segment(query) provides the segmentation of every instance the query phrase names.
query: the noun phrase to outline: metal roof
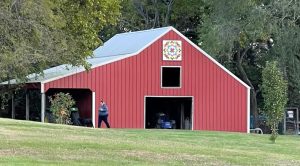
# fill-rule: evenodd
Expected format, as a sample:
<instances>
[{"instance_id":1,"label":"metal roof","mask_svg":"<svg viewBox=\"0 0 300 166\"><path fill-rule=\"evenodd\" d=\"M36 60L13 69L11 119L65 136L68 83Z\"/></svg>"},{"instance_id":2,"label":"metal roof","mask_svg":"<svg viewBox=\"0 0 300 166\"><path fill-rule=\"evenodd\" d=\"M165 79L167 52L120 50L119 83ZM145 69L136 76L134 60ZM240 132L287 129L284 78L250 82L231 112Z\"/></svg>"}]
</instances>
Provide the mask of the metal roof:
<instances>
[{"instance_id":1,"label":"metal roof","mask_svg":"<svg viewBox=\"0 0 300 166\"><path fill-rule=\"evenodd\" d=\"M111 56L120 55L131 54L136 53L140 50L148 46L148 44L152 42L156 39L160 37L167 32L173 28L171 27L162 27L164 28L159 28L141 31L131 32L118 34L112 37L111 39L104 43L104 45L98 48L94 51L94 56L97 57Z\"/></svg>"},{"instance_id":2,"label":"metal roof","mask_svg":"<svg viewBox=\"0 0 300 166\"><path fill-rule=\"evenodd\" d=\"M41 82L43 83L48 82L77 73L84 71L85 71L84 67L80 66L74 66L66 64L62 64L64 65L61 65L44 70L42 74L31 74L26 77L30 80L26 82L28 83ZM121 56L104 57L98 58L100 57L91 58L87 59L87 62L91 64L91 68L95 68L96 66L100 66L108 63L116 61L120 59L126 58L126 54ZM11 80L10 84L11 83L12 84L16 83L16 80ZM4 82L1 84L6 84L9 82Z\"/></svg>"}]
</instances>

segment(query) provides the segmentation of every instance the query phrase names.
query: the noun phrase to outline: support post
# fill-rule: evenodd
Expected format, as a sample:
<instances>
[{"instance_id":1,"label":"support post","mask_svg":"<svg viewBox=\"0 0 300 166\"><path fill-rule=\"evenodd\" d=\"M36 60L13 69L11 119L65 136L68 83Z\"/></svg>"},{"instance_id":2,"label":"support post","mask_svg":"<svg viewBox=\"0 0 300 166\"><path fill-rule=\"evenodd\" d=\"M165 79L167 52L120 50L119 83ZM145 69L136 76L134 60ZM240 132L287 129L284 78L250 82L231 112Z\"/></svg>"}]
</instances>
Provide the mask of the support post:
<instances>
[{"instance_id":1,"label":"support post","mask_svg":"<svg viewBox=\"0 0 300 166\"><path fill-rule=\"evenodd\" d=\"M96 128L96 123L95 108L95 92L92 92L92 119L93 127Z\"/></svg>"},{"instance_id":2,"label":"support post","mask_svg":"<svg viewBox=\"0 0 300 166\"><path fill-rule=\"evenodd\" d=\"M44 122L45 118L45 93L41 93L41 122Z\"/></svg>"},{"instance_id":3,"label":"support post","mask_svg":"<svg viewBox=\"0 0 300 166\"><path fill-rule=\"evenodd\" d=\"M12 94L12 100L11 98L12 102L11 105L12 103L12 119L15 119L15 107L14 98L14 94Z\"/></svg>"},{"instance_id":4,"label":"support post","mask_svg":"<svg viewBox=\"0 0 300 166\"><path fill-rule=\"evenodd\" d=\"M284 110L283 123L283 134L286 134L286 110Z\"/></svg>"},{"instance_id":5,"label":"support post","mask_svg":"<svg viewBox=\"0 0 300 166\"><path fill-rule=\"evenodd\" d=\"M298 108L295 109L296 113L296 131L297 129L296 133L297 135L300 134L299 131L299 124L300 126L299 117L299 112Z\"/></svg>"},{"instance_id":6,"label":"support post","mask_svg":"<svg viewBox=\"0 0 300 166\"><path fill-rule=\"evenodd\" d=\"M29 95L27 91L26 94L26 120L29 120Z\"/></svg>"}]
</instances>

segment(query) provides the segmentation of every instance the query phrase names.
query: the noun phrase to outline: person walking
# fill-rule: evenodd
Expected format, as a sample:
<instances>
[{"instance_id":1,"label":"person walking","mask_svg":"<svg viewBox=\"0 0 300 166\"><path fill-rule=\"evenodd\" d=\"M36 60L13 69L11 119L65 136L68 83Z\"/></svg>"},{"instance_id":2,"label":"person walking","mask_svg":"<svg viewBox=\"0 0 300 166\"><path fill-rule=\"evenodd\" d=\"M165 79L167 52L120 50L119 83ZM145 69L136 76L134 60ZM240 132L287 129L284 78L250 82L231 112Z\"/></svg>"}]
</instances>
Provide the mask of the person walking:
<instances>
[{"instance_id":1,"label":"person walking","mask_svg":"<svg viewBox=\"0 0 300 166\"><path fill-rule=\"evenodd\" d=\"M104 99L101 99L100 104L100 106L98 110L99 112L98 127L99 128L101 128L101 122L104 121L104 124L105 122L107 128L110 128L110 126L107 119L108 117L108 108L106 104L103 100Z\"/></svg>"}]
</instances>

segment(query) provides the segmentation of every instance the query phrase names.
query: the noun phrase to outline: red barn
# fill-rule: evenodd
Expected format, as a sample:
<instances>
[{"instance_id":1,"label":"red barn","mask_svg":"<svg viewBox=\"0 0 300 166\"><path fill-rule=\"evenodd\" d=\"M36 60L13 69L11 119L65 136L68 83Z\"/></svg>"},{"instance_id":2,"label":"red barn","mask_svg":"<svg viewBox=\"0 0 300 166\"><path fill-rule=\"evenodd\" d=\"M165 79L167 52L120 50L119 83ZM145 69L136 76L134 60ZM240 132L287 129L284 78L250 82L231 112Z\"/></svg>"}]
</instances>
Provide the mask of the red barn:
<instances>
[{"instance_id":1,"label":"red barn","mask_svg":"<svg viewBox=\"0 0 300 166\"><path fill-rule=\"evenodd\" d=\"M94 51L94 57L87 60L93 65L90 71L86 71L81 67L75 67L62 65L44 71L44 76L34 76L27 84L39 88L42 94L41 119L44 119L46 109L49 105L47 97L58 92L69 92L76 101L81 117L91 118L96 125L98 121L98 109L101 97L105 100L109 108L109 122L113 128L156 128L158 121L159 115L165 114L171 121L174 128L181 129L225 131L244 132L249 132L250 88L243 82L183 35L171 26L149 30L117 34Z\"/></svg>"}]
</instances>

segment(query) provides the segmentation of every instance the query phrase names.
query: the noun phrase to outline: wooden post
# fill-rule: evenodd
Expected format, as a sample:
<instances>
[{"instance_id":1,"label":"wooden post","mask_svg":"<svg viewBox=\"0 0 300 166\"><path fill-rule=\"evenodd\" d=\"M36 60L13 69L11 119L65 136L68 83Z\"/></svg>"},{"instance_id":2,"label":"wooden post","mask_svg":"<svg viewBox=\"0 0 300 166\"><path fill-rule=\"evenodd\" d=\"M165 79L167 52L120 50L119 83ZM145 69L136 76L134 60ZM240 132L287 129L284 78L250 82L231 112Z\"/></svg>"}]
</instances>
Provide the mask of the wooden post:
<instances>
[{"instance_id":1,"label":"wooden post","mask_svg":"<svg viewBox=\"0 0 300 166\"><path fill-rule=\"evenodd\" d=\"M286 110L284 111L283 124L283 134L286 134Z\"/></svg>"},{"instance_id":2,"label":"wooden post","mask_svg":"<svg viewBox=\"0 0 300 166\"><path fill-rule=\"evenodd\" d=\"M14 99L14 95L12 93L12 100L11 98L12 102L12 119L15 119L15 106Z\"/></svg>"},{"instance_id":3,"label":"wooden post","mask_svg":"<svg viewBox=\"0 0 300 166\"><path fill-rule=\"evenodd\" d=\"M297 127L296 125L297 133L295 134L300 134L299 127L300 124L299 119L299 110L300 109L296 108L296 123Z\"/></svg>"},{"instance_id":4,"label":"wooden post","mask_svg":"<svg viewBox=\"0 0 300 166\"><path fill-rule=\"evenodd\" d=\"M45 118L45 93L41 93L41 122L44 122Z\"/></svg>"},{"instance_id":5,"label":"wooden post","mask_svg":"<svg viewBox=\"0 0 300 166\"><path fill-rule=\"evenodd\" d=\"M27 91L26 94L26 120L29 120L29 95Z\"/></svg>"}]
</instances>

